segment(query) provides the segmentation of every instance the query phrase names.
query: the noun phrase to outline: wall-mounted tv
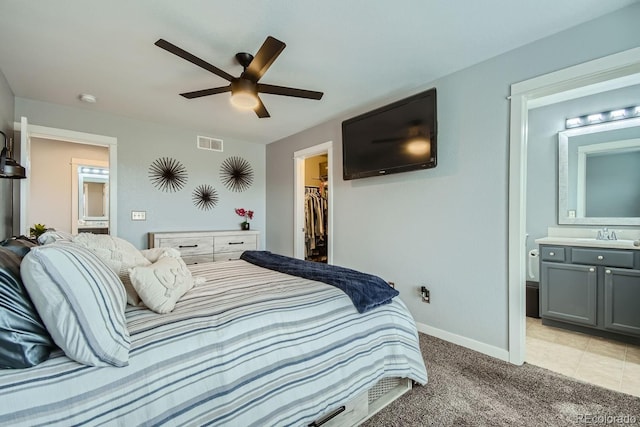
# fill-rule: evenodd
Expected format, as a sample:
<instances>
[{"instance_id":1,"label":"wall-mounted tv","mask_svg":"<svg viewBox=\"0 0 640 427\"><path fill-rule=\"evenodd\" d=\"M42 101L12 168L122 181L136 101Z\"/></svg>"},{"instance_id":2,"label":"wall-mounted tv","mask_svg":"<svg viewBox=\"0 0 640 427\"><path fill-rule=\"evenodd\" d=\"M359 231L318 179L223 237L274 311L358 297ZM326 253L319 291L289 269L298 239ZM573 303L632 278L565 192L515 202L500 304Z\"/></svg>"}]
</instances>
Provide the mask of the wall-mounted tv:
<instances>
[{"instance_id":1,"label":"wall-mounted tv","mask_svg":"<svg viewBox=\"0 0 640 427\"><path fill-rule=\"evenodd\" d=\"M426 91L347 120L342 122L343 170L343 179L348 180L437 167L437 110L436 89L432 88Z\"/></svg>"}]
</instances>

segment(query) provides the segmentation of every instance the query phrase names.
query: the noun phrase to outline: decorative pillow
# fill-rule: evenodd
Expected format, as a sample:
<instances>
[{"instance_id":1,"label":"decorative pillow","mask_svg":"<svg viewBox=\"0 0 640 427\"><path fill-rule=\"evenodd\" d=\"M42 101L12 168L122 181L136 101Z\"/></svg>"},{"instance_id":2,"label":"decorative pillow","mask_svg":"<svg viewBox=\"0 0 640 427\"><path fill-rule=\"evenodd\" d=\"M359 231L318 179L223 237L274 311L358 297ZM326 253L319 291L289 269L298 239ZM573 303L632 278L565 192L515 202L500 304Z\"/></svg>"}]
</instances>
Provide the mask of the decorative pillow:
<instances>
[{"instance_id":1,"label":"decorative pillow","mask_svg":"<svg viewBox=\"0 0 640 427\"><path fill-rule=\"evenodd\" d=\"M44 233L37 238L38 243L42 245L49 244L53 243L57 241L72 241L73 235L69 233L61 231L57 231L53 229L49 229Z\"/></svg>"},{"instance_id":2,"label":"decorative pillow","mask_svg":"<svg viewBox=\"0 0 640 427\"><path fill-rule=\"evenodd\" d=\"M0 247L0 368L25 368L37 365L48 358L54 344L28 294L21 279L20 272L21 257L8 248Z\"/></svg>"},{"instance_id":3,"label":"decorative pillow","mask_svg":"<svg viewBox=\"0 0 640 427\"><path fill-rule=\"evenodd\" d=\"M164 257L181 258L180 251L174 248L164 247L157 247L159 248L154 248L143 250L141 250L142 255L148 260L153 263L157 261L161 258Z\"/></svg>"},{"instance_id":4,"label":"decorative pillow","mask_svg":"<svg viewBox=\"0 0 640 427\"><path fill-rule=\"evenodd\" d=\"M0 241L0 246L1 246L13 252L18 256L20 260L29 252L32 247L37 246L37 241L22 235L8 238L1 242Z\"/></svg>"},{"instance_id":5,"label":"decorative pillow","mask_svg":"<svg viewBox=\"0 0 640 427\"><path fill-rule=\"evenodd\" d=\"M108 265L118 276L124 285L127 295L127 302L132 305L139 305L140 299L131 283L129 276L129 270L134 267L139 266L147 266L152 263L144 257L139 250L126 240L114 236L93 234L89 233L81 233L73 237L73 242L78 244L92 251Z\"/></svg>"},{"instance_id":6,"label":"decorative pillow","mask_svg":"<svg viewBox=\"0 0 640 427\"><path fill-rule=\"evenodd\" d=\"M33 248L24 258L21 267L21 273L24 284L47 329L55 342L66 354L69 358L81 363L94 366L114 366L119 367L128 365L130 341L125 319L126 295L121 283L116 274L92 252L81 246L67 242L59 242Z\"/></svg>"},{"instance_id":7,"label":"decorative pillow","mask_svg":"<svg viewBox=\"0 0 640 427\"><path fill-rule=\"evenodd\" d=\"M132 268L130 275L132 283L145 305L152 310L162 314L171 312L174 308L177 301L189 290L194 287L194 281L190 271L182 259L166 256L161 258L156 262L149 266Z\"/></svg>"}]
</instances>

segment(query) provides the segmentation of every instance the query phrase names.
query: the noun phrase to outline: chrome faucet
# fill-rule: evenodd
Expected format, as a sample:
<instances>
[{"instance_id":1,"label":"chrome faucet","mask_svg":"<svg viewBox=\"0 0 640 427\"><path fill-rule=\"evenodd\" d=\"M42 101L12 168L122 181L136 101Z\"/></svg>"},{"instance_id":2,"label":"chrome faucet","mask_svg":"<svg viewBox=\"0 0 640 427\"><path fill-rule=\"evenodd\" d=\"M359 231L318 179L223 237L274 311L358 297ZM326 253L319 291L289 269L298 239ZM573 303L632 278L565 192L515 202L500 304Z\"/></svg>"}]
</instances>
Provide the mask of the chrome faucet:
<instances>
[{"instance_id":1,"label":"chrome faucet","mask_svg":"<svg viewBox=\"0 0 640 427\"><path fill-rule=\"evenodd\" d=\"M598 231L596 239L599 240L617 240L617 237L615 231L611 230L611 231L606 227L604 227L604 228Z\"/></svg>"}]
</instances>

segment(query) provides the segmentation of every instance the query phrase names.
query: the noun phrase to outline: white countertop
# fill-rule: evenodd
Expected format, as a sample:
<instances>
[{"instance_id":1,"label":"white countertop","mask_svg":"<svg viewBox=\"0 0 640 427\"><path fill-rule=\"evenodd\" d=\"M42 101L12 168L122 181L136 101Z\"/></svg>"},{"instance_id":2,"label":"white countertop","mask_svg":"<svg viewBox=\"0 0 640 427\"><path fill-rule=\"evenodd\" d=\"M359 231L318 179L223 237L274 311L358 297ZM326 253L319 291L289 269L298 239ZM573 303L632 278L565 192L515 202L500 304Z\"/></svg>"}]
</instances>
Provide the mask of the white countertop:
<instances>
[{"instance_id":1,"label":"white countertop","mask_svg":"<svg viewBox=\"0 0 640 427\"><path fill-rule=\"evenodd\" d=\"M547 236L549 237L540 238L535 240L536 244L547 245L580 246L583 247L597 247L619 249L625 249L640 250L640 240L627 240L623 239L613 240L598 240L594 238L565 237L559 236ZM638 243L638 246L635 246L634 243Z\"/></svg>"}]
</instances>

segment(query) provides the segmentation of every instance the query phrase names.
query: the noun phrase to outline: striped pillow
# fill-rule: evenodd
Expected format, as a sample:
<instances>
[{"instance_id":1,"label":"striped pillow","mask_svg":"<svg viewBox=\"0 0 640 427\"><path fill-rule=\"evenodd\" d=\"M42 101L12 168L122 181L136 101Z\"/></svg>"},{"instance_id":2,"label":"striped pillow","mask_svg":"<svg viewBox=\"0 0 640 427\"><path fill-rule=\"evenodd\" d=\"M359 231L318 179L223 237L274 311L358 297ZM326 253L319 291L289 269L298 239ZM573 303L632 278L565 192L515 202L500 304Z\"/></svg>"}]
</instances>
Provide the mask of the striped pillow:
<instances>
[{"instance_id":1,"label":"striped pillow","mask_svg":"<svg viewBox=\"0 0 640 427\"><path fill-rule=\"evenodd\" d=\"M55 343L73 360L90 366L114 366L119 367L128 365L130 341L125 319L126 295L123 285L116 274L90 250L69 242L59 242L34 248L25 257L21 265L21 273L24 284L38 312Z\"/></svg>"}]
</instances>

